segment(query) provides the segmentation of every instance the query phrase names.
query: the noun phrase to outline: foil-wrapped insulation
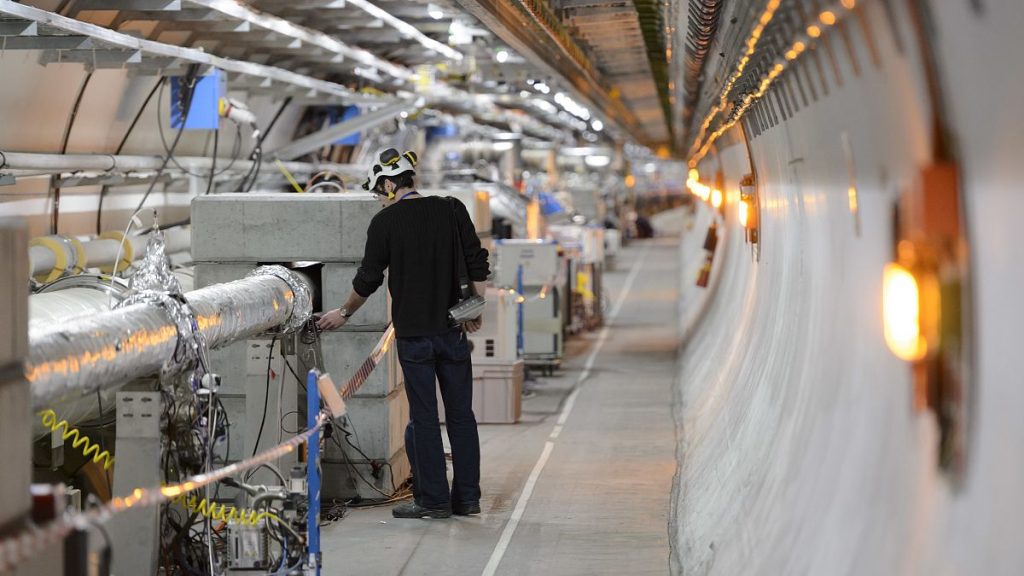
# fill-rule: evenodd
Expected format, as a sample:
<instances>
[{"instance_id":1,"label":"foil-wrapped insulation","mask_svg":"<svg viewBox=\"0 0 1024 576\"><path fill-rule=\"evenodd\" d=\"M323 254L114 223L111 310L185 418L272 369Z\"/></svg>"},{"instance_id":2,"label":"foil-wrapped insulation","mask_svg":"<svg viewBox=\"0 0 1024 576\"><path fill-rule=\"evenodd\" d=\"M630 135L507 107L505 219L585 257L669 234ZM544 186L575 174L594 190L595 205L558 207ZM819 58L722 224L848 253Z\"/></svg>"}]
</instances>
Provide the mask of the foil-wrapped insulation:
<instances>
[{"instance_id":1,"label":"foil-wrapped insulation","mask_svg":"<svg viewBox=\"0 0 1024 576\"><path fill-rule=\"evenodd\" d=\"M201 366L206 366L205 357L207 346L192 310L182 293L182 287L172 272L165 250L165 243L161 232L155 225L148 239L145 255L129 281L129 293L116 307L122 307L140 303L148 303L163 307L167 316L176 328L178 337L178 349L166 359L161 369L161 378L173 375L195 366L198 360Z\"/></svg>"},{"instance_id":2,"label":"foil-wrapped insulation","mask_svg":"<svg viewBox=\"0 0 1024 576\"><path fill-rule=\"evenodd\" d=\"M76 287L53 292L34 294L29 297L29 329L30 333L49 330L53 327L80 317L96 314L109 310L110 295L104 292L84 287Z\"/></svg>"},{"instance_id":3,"label":"foil-wrapped insulation","mask_svg":"<svg viewBox=\"0 0 1024 576\"><path fill-rule=\"evenodd\" d=\"M26 365L26 377L32 384L34 409L46 409L56 402L82 398L102 389L116 388L131 380L157 374L180 349L178 327L165 306L152 303L135 303L112 311L83 317L30 334L30 353ZM279 265L259 269L246 279L211 286L190 292L185 297L203 338L212 349L279 327L301 326L311 315L310 288L306 280Z\"/></svg>"},{"instance_id":4,"label":"foil-wrapped insulation","mask_svg":"<svg viewBox=\"0 0 1024 576\"><path fill-rule=\"evenodd\" d=\"M262 266L250 273L248 277L261 276L274 276L284 281L293 287L294 297L292 318L282 327L285 332L294 332L301 328L312 316L313 294L309 281L303 275L278 265Z\"/></svg>"},{"instance_id":5,"label":"foil-wrapped insulation","mask_svg":"<svg viewBox=\"0 0 1024 576\"><path fill-rule=\"evenodd\" d=\"M83 274L59 279L42 287L39 291L29 297L29 337L31 342L35 334L45 332L75 319L105 312L122 299L127 291L127 282L119 278L112 279L105 275ZM108 389L78 401L55 403L48 406L63 418L75 425L83 422L102 419L114 410L116 389ZM48 432L39 419L34 419L34 438L42 437Z\"/></svg>"},{"instance_id":6,"label":"foil-wrapped insulation","mask_svg":"<svg viewBox=\"0 0 1024 576\"><path fill-rule=\"evenodd\" d=\"M166 252L166 246L163 233L155 226L148 239L144 257L129 281L129 288L133 293L138 294L150 291L166 292L172 294L179 294L183 291L181 285L172 272ZM129 297L128 302L132 302L132 297Z\"/></svg>"}]
</instances>

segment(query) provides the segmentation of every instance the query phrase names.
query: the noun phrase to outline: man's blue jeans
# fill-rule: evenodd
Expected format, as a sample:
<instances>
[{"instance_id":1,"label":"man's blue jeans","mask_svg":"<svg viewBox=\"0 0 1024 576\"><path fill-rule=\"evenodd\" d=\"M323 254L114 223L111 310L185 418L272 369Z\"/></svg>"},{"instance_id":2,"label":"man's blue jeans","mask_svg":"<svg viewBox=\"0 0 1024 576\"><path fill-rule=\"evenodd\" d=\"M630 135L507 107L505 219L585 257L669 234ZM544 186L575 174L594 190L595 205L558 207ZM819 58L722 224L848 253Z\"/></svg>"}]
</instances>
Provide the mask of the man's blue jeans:
<instances>
[{"instance_id":1,"label":"man's blue jeans","mask_svg":"<svg viewBox=\"0 0 1024 576\"><path fill-rule=\"evenodd\" d=\"M406 450L412 468L414 497L419 505L429 508L442 508L480 502L480 452L477 425L472 409L472 367L467 339L462 330L456 329L441 335L397 339L397 352L403 370L410 409L410 421L406 430ZM444 404L454 472L453 484L449 493L444 452L439 423L435 382L439 383Z\"/></svg>"}]
</instances>

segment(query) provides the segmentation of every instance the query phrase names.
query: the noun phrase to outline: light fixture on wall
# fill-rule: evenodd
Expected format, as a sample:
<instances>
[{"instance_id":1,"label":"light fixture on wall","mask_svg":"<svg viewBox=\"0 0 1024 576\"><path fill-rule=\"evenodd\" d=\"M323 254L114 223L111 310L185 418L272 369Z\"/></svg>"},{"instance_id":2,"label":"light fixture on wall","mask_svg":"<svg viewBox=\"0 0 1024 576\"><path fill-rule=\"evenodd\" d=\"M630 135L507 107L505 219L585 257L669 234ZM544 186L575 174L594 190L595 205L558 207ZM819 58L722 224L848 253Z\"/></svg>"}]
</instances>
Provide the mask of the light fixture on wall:
<instances>
[{"instance_id":1,"label":"light fixture on wall","mask_svg":"<svg viewBox=\"0 0 1024 576\"><path fill-rule=\"evenodd\" d=\"M938 460L941 467L959 477L965 469L967 422L971 392L968 384L971 347L968 333L970 310L967 287L968 245L962 229L962 206L956 167L950 163L939 162L924 168L917 185L901 194L895 213L895 258L883 271L883 313L885 342L893 354L911 365L914 405L917 410L934 412L939 432Z\"/></svg>"},{"instance_id":2,"label":"light fixture on wall","mask_svg":"<svg viewBox=\"0 0 1024 576\"><path fill-rule=\"evenodd\" d=\"M746 241L759 246L760 232L760 207L755 180L753 174L747 174L740 180L740 199L738 203L739 221L744 230Z\"/></svg>"},{"instance_id":3,"label":"light fixture on wall","mask_svg":"<svg viewBox=\"0 0 1024 576\"><path fill-rule=\"evenodd\" d=\"M913 273L898 262L885 265L883 276L883 299L884 337L891 351L900 359L912 362L922 360L928 353L928 339L922 332L921 289Z\"/></svg>"}]
</instances>

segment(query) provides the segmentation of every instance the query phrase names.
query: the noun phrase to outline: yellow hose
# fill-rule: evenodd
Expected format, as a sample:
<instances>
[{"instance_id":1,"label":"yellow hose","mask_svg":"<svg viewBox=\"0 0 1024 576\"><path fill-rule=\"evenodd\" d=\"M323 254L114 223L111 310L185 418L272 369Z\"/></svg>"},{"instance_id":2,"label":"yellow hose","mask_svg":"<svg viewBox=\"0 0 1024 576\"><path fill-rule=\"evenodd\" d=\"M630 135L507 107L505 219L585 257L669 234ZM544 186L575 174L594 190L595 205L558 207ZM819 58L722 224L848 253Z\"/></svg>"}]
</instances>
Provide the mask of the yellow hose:
<instances>
[{"instance_id":1,"label":"yellow hose","mask_svg":"<svg viewBox=\"0 0 1024 576\"><path fill-rule=\"evenodd\" d=\"M40 413L43 425L49 429L52 433L63 428L62 439L66 442L69 438L73 438L72 447L77 449L82 447L83 455L92 458L93 462L98 464L102 462L105 470L109 470L115 461L108 451L100 451L99 445L94 443L76 428L71 428L67 420L60 419L54 411L47 409Z\"/></svg>"},{"instance_id":2,"label":"yellow hose","mask_svg":"<svg viewBox=\"0 0 1024 576\"><path fill-rule=\"evenodd\" d=\"M183 506L190 512L199 514L214 521L219 521L227 523L234 522L246 525L255 526L261 519L268 518L280 522L280 518L268 512L257 512L253 510L240 510L230 505L220 505L214 502L208 502L205 498L200 500L195 495L188 499L186 494L182 494L172 499L172 502Z\"/></svg>"}]
</instances>

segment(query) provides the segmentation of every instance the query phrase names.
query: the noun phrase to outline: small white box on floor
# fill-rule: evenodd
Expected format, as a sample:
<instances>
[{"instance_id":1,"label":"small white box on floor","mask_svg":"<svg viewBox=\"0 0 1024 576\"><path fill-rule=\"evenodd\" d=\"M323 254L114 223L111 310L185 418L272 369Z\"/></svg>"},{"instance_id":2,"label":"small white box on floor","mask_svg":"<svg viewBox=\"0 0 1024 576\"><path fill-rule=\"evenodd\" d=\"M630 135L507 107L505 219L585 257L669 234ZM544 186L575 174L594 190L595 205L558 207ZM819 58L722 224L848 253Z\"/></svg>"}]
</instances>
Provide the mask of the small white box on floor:
<instances>
[{"instance_id":1,"label":"small white box on floor","mask_svg":"<svg viewBox=\"0 0 1024 576\"><path fill-rule=\"evenodd\" d=\"M473 410L478 424L510 424L518 422L521 416L522 394L524 375L524 360L509 362L473 359ZM445 422L445 411L439 388L437 392L439 418L441 422Z\"/></svg>"}]
</instances>

